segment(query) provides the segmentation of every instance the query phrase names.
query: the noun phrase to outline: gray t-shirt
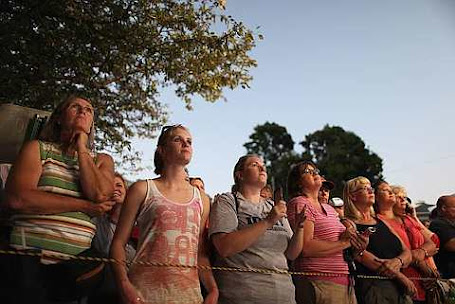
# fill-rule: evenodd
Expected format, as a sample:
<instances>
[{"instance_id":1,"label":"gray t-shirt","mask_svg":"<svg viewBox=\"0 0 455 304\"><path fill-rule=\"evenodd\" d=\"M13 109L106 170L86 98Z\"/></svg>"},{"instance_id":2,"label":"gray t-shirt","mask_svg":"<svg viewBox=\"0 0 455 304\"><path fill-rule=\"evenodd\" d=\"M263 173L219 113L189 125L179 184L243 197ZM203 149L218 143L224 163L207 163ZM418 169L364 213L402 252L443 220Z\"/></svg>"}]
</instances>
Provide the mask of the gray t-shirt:
<instances>
[{"instance_id":1,"label":"gray t-shirt","mask_svg":"<svg viewBox=\"0 0 455 304\"><path fill-rule=\"evenodd\" d=\"M92 246L96 249L106 257L109 257L110 248L115 231L116 225L109 220L109 216L106 214L99 217L95 218L95 223L97 228L96 233L92 241ZM126 260L128 263L132 261L136 253L136 251L131 244L127 243L125 248Z\"/></svg>"},{"instance_id":2,"label":"gray t-shirt","mask_svg":"<svg viewBox=\"0 0 455 304\"><path fill-rule=\"evenodd\" d=\"M243 272L214 271L214 276L217 281L220 293L219 304L233 303L290 304L295 303L294 287L290 276L285 274L263 274ZM226 258L216 255L215 266L221 266L247 268L259 268L283 270L288 270L286 257L284 253L292 236L292 232L287 218L283 218L254 242L250 247L243 251ZM237 205L232 193L227 193L217 196L211 208L210 219L209 236L219 233L228 233L245 228L259 221L264 220L273 207L273 201L269 200L258 204L247 201L241 194L237 192Z\"/></svg>"}]
</instances>

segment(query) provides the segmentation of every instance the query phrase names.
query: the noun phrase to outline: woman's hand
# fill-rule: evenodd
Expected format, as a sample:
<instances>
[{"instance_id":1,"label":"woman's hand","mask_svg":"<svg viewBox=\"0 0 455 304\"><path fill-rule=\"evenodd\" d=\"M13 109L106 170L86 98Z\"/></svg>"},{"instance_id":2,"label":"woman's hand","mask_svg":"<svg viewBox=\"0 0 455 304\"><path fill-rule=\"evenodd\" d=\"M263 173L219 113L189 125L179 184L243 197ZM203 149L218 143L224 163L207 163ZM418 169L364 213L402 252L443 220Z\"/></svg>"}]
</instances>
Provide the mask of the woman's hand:
<instances>
[{"instance_id":1,"label":"woman's hand","mask_svg":"<svg viewBox=\"0 0 455 304\"><path fill-rule=\"evenodd\" d=\"M402 274L400 274L397 278L400 283L405 287L406 293L407 294L412 297L417 294L417 289L414 283L404 275Z\"/></svg>"},{"instance_id":2,"label":"woman's hand","mask_svg":"<svg viewBox=\"0 0 455 304\"><path fill-rule=\"evenodd\" d=\"M287 211L286 202L282 200L277 202L276 202L273 208L269 214L268 215L266 219L271 225L272 226L282 218L287 216Z\"/></svg>"},{"instance_id":3,"label":"woman's hand","mask_svg":"<svg viewBox=\"0 0 455 304\"><path fill-rule=\"evenodd\" d=\"M349 244L350 246L350 242L352 231L351 233L350 229L347 229L340 235L339 240L340 241L343 243Z\"/></svg>"},{"instance_id":4,"label":"woman's hand","mask_svg":"<svg viewBox=\"0 0 455 304\"><path fill-rule=\"evenodd\" d=\"M393 258L391 259L377 259L376 261L380 263L381 263L381 265L377 270L378 273L385 276L392 278L396 276L400 271L402 265L401 261L397 258Z\"/></svg>"},{"instance_id":5,"label":"woman's hand","mask_svg":"<svg viewBox=\"0 0 455 304\"><path fill-rule=\"evenodd\" d=\"M302 209L300 212L297 213L296 211L295 222L295 226L297 229L305 227L304 226L304 225L306 218L306 217L305 213L306 209L304 205Z\"/></svg>"},{"instance_id":6,"label":"woman's hand","mask_svg":"<svg viewBox=\"0 0 455 304\"><path fill-rule=\"evenodd\" d=\"M425 258L426 252L423 250L419 248L411 251L412 257L412 261L417 263L418 262L423 261Z\"/></svg>"},{"instance_id":7,"label":"woman's hand","mask_svg":"<svg viewBox=\"0 0 455 304\"><path fill-rule=\"evenodd\" d=\"M125 304L137 304L144 303L144 300L140 294L136 289L131 283L128 279L127 281L123 281L121 285L120 291L122 302Z\"/></svg>"},{"instance_id":8,"label":"woman's hand","mask_svg":"<svg viewBox=\"0 0 455 304\"><path fill-rule=\"evenodd\" d=\"M215 290L210 291L205 298L203 303L206 304L217 304L218 302L218 295L219 297L218 289L213 289Z\"/></svg>"},{"instance_id":9,"label":"woman's hand","mask_svg":"<svg viewBox=\"0 0 455 304\"><path fill-rule=\"evenodd\" d=\"M357 233L350 234L350 239L351 245L357 252L361 252L365 251L369 243L369 236Z\"/></svg>"},{"instance_id":10,"label":"woman's hand","mask_svg":"<svg viewBox=\"0 0 455 304\"><path fill-rule=\"evenodd\" d=\"M81 130L78 129L73 132L70 143L74 145L78 152L87 151L88 135L85 131Z\"/></svg>"},{"instance_id":11,"label":"woman's hand","mask_svg":"<svg viewBox=\"0 0 455 304\"><path fill-rule=\"evenodd\" d=\"M116 203L116 202L112 200L108 200L100 203L90 203L90 205L89 209L86 213L92 217L98 217L110 211Z\"/></svg>"}]
</instances>

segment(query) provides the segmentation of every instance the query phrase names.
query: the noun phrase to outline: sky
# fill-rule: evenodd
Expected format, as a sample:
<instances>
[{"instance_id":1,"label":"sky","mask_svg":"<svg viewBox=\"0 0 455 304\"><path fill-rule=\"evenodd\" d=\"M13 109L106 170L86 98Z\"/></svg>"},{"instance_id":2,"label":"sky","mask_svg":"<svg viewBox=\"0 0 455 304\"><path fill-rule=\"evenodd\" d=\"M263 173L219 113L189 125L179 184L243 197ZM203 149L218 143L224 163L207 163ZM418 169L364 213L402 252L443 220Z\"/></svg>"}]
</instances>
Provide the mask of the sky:
<instances>
[{"instance_id":1,"label":"sky","mask_svg":"<svg viewBox=\"0 0 455 304\"><path fill-rule=\"evenodd\" d=\"M412 200L434 204L440 195L455 193L455 124L453 120L455 109L455 0L323 0L317 1L297 0L291 1L227 0L226 13L254 28L259 26L264 38L250 54L259 64L251 72L253 79L250 89L225 90L227 102L221 101L212 104L198 98L193 104L193 111L186 110L183 102L168 92L161 94L161 100L168 105L170 112L169 123L184 123L193 135L194 154L189 170L191 176L201 176L205 182L207 192L212 195L229 191L232 182L232 170L238 158L246 153L244 146L255 126L270 121L286 127L296 143L295 151L303 151L298 144L308 134L321 129L327 124L339 126L360 136L368 148L383 159L383 174L388 183L405 185ZM156 140L139 140L133 146L143 153L143 165L153 166L153 155L156 145ZM128 176L131 180L155 177L152 169Z\"/></svg>"}]
</instances>

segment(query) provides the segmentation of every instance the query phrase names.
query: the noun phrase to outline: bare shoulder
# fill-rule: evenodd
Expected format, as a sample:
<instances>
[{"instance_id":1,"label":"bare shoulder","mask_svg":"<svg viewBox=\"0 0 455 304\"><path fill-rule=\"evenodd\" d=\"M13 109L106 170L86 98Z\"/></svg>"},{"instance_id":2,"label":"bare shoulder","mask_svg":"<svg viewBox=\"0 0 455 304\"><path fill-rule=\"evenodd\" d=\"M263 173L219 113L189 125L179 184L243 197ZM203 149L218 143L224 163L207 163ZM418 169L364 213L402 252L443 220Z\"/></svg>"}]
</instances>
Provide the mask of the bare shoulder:
<instances>
[{"instance_id":1,"label":"bare shoulder","mask_svg":"<svg viewBox=\"0 0 455 304\"><path fill-rule=\"evenodd\" d=\"M20 154L39 154L39 141L37 140L32 140L24 143L21 149Z\"/></svg>"},{"instance_id":2,"label":"bare shoulder","mask_svg":"<svg viewBox=\"0 0 455 304\"><path fill-rule=\"evenodd\" d=\"M209 196L205 193L206 192L200 191L200 193L204 209L204 211L206 210L210 210L210 200Z\"/></svg>"},{"instance_id":3,"label":"bare shoulder","mask_svg":"<svg viewBox=\"0 0 455 304\"><path fill-rule=\"evenodd\" d=\"M147 182L146 180L139 180L134 183L129 187L127 195L130 200L138 201L142 201L145 199L147 192L148 187Z\"/></svg>"}]
</instances>

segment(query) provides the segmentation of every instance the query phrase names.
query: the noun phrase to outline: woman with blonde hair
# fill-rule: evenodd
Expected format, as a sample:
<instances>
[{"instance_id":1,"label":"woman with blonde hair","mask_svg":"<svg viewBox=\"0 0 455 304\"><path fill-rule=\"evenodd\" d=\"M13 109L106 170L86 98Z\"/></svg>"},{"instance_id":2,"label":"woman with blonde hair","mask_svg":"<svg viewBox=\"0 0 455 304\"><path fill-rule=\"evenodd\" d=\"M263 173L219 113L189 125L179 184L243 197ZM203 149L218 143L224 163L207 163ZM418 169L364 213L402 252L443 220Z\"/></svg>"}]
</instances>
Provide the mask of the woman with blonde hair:
<instances>
[{"instance_id":1,"label":"woman with blonde hair","mask_svg":"<svg viewBox=\"0 0 455 304\"><path fill-rule=\"evenodd\" d=\"M125 264L114 264L113 268L116 281L123 302L127 304L148 303L170 304L175 303L199 304L203 302L209 304L216 304L218 297L218 290L211 270L198 270L197 265L209 266L204 235L207 220L210 210L209 198L188 182L188 177L185 169L193 156L192 138L187 128L181 125L164 126L159 137L154 159L156 173L160 177L136 182L129 189L117 226L111 248L111 256L117 260L125 262ZM129 240L133 226L137 220L139 230L139 240L136 254L129 268L126 267L125 246ZM160 267L145 264L148 262L188 266L180 268L174 267ZM204 302L201 294L199 278L208 292Z\"/></svg>"},{"instance_id":2,"label":"woman with blonde hair","mask_svg":"<svg viewBox=\"0 0 455 304\"><path fill-rule=\"evenodd\" d=\"M386 223L400 238L408 249L411 250L412 258L412 264L402 270L405 275L410 278L433 277L437 277L437 271L432 257L437 251L436 246L431 239L431 233L418 219L414 213L415 219L406 213L408 203L406 199L407 194L404 188L399 186L391 187L388 183L383 181L376 187L376 201L378 213L378 217ZM425 303L426 295L423 281L418 279L411 279L416 286L417 292L413 297L414 303Z\"/></svg>"},{"instance_id":3,"label":"woman with blonde hair","mask_svg":"<svg viewBox=\"0 0 455 304\"><path fill-rule=\"evenodd\" d=\"M390 277L390 280L382 279L365 279L360 277L356 281L356 293L359 304L391 303L402 304L409 300L402 291L401 288L405 288L406 293L413 294L416 292L415 285L400 272L401 268L407 267L411 261L411 256L410 252L402 243L399 237L392 231L388 227L385 223L376 217L373 208L375 201L375 194L370 182L366 177L357 177L350 180L345 184L344 191L345 213L346 217L354 222L356 230L361 234L369 234L369 244L365 250L356 254L355 258L357 271L357 275L362 275L371 276L380 275Z\"/></svg>"}]
</instances>

